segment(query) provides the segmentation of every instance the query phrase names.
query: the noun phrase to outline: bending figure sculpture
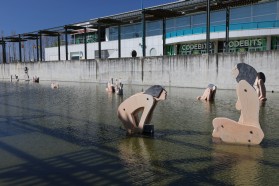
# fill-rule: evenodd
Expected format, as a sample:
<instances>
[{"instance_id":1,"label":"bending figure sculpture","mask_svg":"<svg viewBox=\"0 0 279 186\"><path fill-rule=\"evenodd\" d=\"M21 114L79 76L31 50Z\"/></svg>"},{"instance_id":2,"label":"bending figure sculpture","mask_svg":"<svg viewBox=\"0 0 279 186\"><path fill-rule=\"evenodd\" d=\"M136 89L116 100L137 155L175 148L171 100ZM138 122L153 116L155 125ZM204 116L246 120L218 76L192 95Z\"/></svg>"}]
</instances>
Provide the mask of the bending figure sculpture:
<instances>
[{"instance_id":1,"label":"bending figure sculpture","mask_svg":"<svg viewBox=\"0 0 279 186\"><path fill-rule=\"evenodd\" d=\"M259 110L260 106L258 96L256 91L253 87L256 80L257 74L256 70L252 67L244 63L239 63L233 70L233 75L235 76L238 83L236 89L238 99L236 103L236 109L240 111L240 117L238 122L227 118L221 117L215 118L212 123L214 128L212 136L216 138L220 138L223 142L241 144L255 145L260 144L264 136L264 134L261 128L259 121Z\"/></svg>"},{"instance_id":2,"label":"bending figure sculpture","mask_svg":"<svg viewBox=\"0 0 279 186\"><path fill-rule=\"evenodd\" d=\"M144 92L138 93L128 98L123 102L122 102L118 108L118 112L117 113L119 118L122 122L124 126L129 134L134 133L142 133L145 125L150 124L153 112L156 106L157 102L161 100L165 100L167 96L167 92L162 86L158 85L154 85L149 88ZM141 118L140 116L141 113Z\"/></svg>"},{"instance_id":3,"label":"bending figure sculpture","mask_svg":"<svg viewBox=\"0 0 279 186\"><path fill-rule=\"evenodd\" d=\"M205 90L202 96L198 96L197 99L200 100L210 101L214 101L217 89L217 88L218 87L213 84L209 84L207 88Z\"/></svg>"}]
</instances>

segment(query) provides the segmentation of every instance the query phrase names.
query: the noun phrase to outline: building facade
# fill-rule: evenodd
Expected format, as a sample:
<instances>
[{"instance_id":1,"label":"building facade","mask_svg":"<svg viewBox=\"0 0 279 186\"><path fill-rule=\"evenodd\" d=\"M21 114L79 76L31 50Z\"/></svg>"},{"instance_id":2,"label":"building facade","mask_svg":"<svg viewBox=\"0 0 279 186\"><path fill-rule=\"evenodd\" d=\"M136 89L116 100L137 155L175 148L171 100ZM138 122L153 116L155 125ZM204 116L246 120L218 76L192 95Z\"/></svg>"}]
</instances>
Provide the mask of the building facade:
<instances>
[{"instance_id":1,"label":"building facade","mask_svg":"<svg viewBox=\"0 0 279 186\"><path fill-rule=\"evenodd\" d=\"M87 53L86 58L91 59L99 58L100 41L98 42L99 35L103 38L101 42L101 58L135 57L148 56L160 56L164 55L164 49L167 55L189 55L206 53L207 49L206 41L207 15L205 11L191 13L160 20L151 21L147 20L145 25L141 22L136 22L132 21L128 24L107 26L101 33L97 29L88 31L86 37L86 49L84 46L84 33L71 34L71 42L67 48L68 52L68 59L74 60L85 59L85 48ZM210 34L209 53L261 51L274 50L279 50L279 1L259 1L256 3L243 5L229 8L229 44L226 43L226 9L222 9L212 10L210 14ZM49 47L45 49L45 61L58 61L58 51L57 47ZM66 48L62 45L60 48L61 60L66 60ZM142 54L144 46L146 54ZM164 32L164 23L165 25L165 35ZM143 35L146 39L143 41ZM225 50L228 45L228 51ZM165 36L165 44L163 39Z\"/></svg>"}]
</instances>

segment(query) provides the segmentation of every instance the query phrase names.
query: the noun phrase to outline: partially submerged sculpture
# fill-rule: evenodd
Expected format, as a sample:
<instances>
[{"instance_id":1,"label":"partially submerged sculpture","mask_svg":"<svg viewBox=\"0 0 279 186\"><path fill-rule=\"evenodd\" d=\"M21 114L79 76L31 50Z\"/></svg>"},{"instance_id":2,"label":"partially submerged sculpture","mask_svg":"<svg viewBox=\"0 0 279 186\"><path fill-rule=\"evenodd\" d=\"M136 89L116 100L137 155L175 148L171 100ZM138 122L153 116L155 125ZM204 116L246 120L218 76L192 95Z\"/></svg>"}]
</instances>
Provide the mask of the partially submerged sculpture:
<instances>
[{"instance_id":1,"label":"partially submerged sculpture","mask_svg":"<svg viewBox=\"0 0 279 186\"><path fill-rule=\"evenodd\" d=\"M16 81L19 81L19 79L17 75L15 73L14 77ZM11 75L11 83L13 80L13 75Z\"/></svg>"},{"instance_id":2,"label":"partially submerged sculpture","mask_svg":"<svg viewBox=\"0 0 279 186\"><path fill-rule=\"evenodd\" d=\"M207 88L205 90L202 96L198 96L197 98L198 100L213 101L215 99L215 95L217 90L217 86L216 86L213 84L209 84Z\"/></svg>"},{"instance_id":3,"label":"partially submerged sculpture","mask_svg":"<svg viewBox=\"0 0 279 186\"><path fill-rule=\"evenodd\" d=\"M113 82L113 78L110 79L112 80L107 83L106 91L111 92L115 92L115 88Z\"/></svg>"},{"instance_id":4,"label":"partially submerged sculpture","mask_svg":"<svg viewBox=\"0 0 279 186\"><path fill-rule=\"evenodd\" d=\"M55 82L51 83L51 88L54 89L58 89L59 88L59 84Z\"/></svg>"},{"instance_id":5,"label":"partially submerged sculpture","mask_svg":"<svg viewBox=\"0 0 279 186\"><path fill-rule=\"evenodd\" d=\"M266 89L264 84L266 79L264 74L263 72L259 72L258 71L256 80L255 85L259 100L262 102L265 102L267 100L266 95Z\"/></svg>"},{"instance_id":6,"label":"partially submerged sculpture","mask_svg":"<svg viewBox=\"0 0 279 186\"><path fill-rule=\"evenodd\" d=\"M116 82L114 88L115 86L115 91L117 95L123 95L123 85L121 81L116 79Z\"/></svg>"},{"instance_id":7,"label":"partially submerged sculpture","mask_svg":"<svg viewBox=\"0 0 279 186\"><path fill-rule=\"evenodd\" d=\"M38 83L39 83L39 77L35 76L33 78L33 82Z\"/></svg>"},{"instance_id":8,"label":"partially submerged sculpture","mask_svg":"<svg viewBox=\"0 0 279 186\"><path fill-rule=\"evenodd\" d=\"M158 101L162 100L166 100L167 92L162 86L158 85L153 85L155 86L152 86L144 92L138 93L128 98L123 102L122 102L118 108L118 113L117 113L119 118L122 122L128 133L142 133L144 130L144 126L150 124L152 117L152 115ZM141 113L141 118L140 116Z\"/></svg>"},{"instance_id":9,"label":"partially submerged sculpture","mask_svg":"<svg viewBox=\"0 0 279 186\"><path fill-rule=\"evenodd\" d=\"M29 81L29 76L28 72L29 68L27 67L24 68L25 74L25 81Z\"/></svg>"},{"instance_id":10,"label":"partially submerged sculpture","mask_svg":"<svg viewBox=\"0 0 279 186\"><path fill-rule=\"evenodd\" d=\"M117 79L116 80L114 85L113 79L112 77L110 81L108 81L106 89L107 92L117 93L115 94L119 95L123 95L123 85L121 81Z\"/></svg>"},{"instance_id":11,"label":"partially submerged sculpture","mask_svg":"<svg viewBox=\"0 0 279 186\"><path fill-rule=\"evenodd\" d=\"M261 143L264 135L259 122L259 101L257 93L253 87L257 77L257 73L254 68L244 63L239 63L233 70L233 74L236 79L238 83L236 89L238 99L236 103L236 109L241 111L239 121L237 122L233 120L226 118L221 117L213 119L213 125L214 129L212 135L213 137L218 138L225 142L230 143L244 144L255 145Z\"/></svg>"}]
</instances>

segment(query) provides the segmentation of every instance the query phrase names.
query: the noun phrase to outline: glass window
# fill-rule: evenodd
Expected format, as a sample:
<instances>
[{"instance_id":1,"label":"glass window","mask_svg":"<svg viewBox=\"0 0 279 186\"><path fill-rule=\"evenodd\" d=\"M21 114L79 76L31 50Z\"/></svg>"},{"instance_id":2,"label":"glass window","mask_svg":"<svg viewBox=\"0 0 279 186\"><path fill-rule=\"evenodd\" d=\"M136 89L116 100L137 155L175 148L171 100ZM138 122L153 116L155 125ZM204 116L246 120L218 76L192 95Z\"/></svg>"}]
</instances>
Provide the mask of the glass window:
<instances>
[{"instance_id":1,"label":"glass window","mask_svg":"<svg viewBox=\"0 0 279 186\"><path fill-rule=\"evenodd\" d=\"M212 12L210 17L211 23L212 26L217 25L223 25L227 22L225 21L226 19L226 11L223 10L221 11Z\"/></svg>"},{"instance_id":2,"label":"glass window","mask_svg":"<svg viewBox=\"0 0 279 186\"><path fill-rule=\"evenodd\" d=\"M142 24L132 24L134 25L129 25L121 27L121 38L123 39L127 39L141 37L142 33Z\"/></svg>"},{"instance_id":3,"label":"glass window","mask_svg":"<svg viewBox=\"0 0 279 186\"><path fill-rule=\"evenodd\" d=\"M196 14L198 15L194 15L193 18L193 27L201 27L206 26L206 14Z\"/></svg>"},{"instance_id":4,"label":"glass window","mask_svg":"<svg viewBox=\"0 0 279 186\"><path fill-rule=\"evenodd\" d=\"M175 19L173 18L171 19L167 19L166 22L166 30L167 34L168 32L172 32L176 30L175 27Z\"/></svg>"},{"instance_id":5,"label":"glass window","mask_svg":"<svg viewBox=\"0 0 279 186\"><path fill-rule=\"evenodd\" d=\"M263 15L268 14L276 13L277 6L277 2L270 2L268 3L263 3L254 5L252 9L253 11L253 16Z\"/></svg>"},{"instance_id":6,"label":"glass window","mask_svg":"<svg viewBox=\"0 0 279 186\"><path fill-rule=\"evenodd\" d=\"M277 2L272 2L268 3L265 3L254 5L252 10L253 14L253 22L270 21L278 20L277 19Z\"/></svg>"},{"instance_id":7,"label":"glass window","mask_svg":"<svg viewBox=\"0 0 279 186\"><path fill-rule=\"evenodd\" d=\"M168 19L167 18L166 25L166 32L171 32L179 30L189 29L191 26L191 17L189 16L185 16L176 18Z\"/></svg>"},{"instance_id":8,"label":"glass window","mask_svg":"<svg viewBox=\"0 0 279 186\"><path fill-rule=\"evenodd\" d=\"M244 18L251 17L251 7L249 6L243 6L245 7L232 8L231 11L230 19L233 20L241 19Z\"/></svg>"},{"instance_id":9,"label":"glass window","mask_svg":"<svg viewBox=\"0 0 279 186\"><path fill-rule=\"evenodd\" d=\"M273 14L269 15L263 15L255 17L253 17L253 22L259 22L268 21L272 21L276 20L276 14Z\"/></svg>"},{"instance_id":10,"label":"glass window","mask_svg":"<svg viewBox=\"0 0 279 186\"><path fill-rule=\"evenodd\" d=\"M147 22L146 27L146 35L149 36L159 35L162 34L162 21L160 20L161 21Z\"/></svg>"},{"instance_id":11,"label":"glass window","mask_svg":"<svg viewBox=\"0 0 279 186\"><path fill-rule=\"evenodd\" d=\"M185 17L180 17L176 18L176 26L177 30L181 30L183 29L190 28L190 22L191 24L190 20L190 16L183 16Z\"/></svg>"},{"instance_id":12,"label":"glass window","mask_svg":"<svg viewBox=\"0 0 279 186\"><path fill-rule=\"evenodd\" d=\"M109 40L113 41L111 40L117 40L118 38L118 27L110 27L109 30Z\"/></svg>"},{"instance_id":13,"label":"glass window","mask_svg":"<svg viewBox=\"0 0 279 186\"><path fill-rule=\"evenodd\" d=\"M247 23L251 22L251 18L249 16L248 18L236 19L230 20L231 25L232 24L239 23Z\"/></svg>"}]
</instances>

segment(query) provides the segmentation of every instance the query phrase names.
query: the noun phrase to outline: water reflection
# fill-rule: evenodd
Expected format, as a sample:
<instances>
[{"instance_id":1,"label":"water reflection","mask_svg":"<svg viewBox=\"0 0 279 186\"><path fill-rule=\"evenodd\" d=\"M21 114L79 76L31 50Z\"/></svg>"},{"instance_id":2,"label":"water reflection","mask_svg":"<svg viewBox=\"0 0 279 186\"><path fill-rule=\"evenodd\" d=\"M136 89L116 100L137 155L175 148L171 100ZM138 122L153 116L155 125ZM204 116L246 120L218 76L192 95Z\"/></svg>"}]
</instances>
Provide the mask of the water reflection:
<instances>
[{"instance_id":1,"label":"water reflection","mask_svg":"<svg viewBox=\"0 0 279 186\"><path fill-rule=\"evenodd\" d=\"M215 166L215 175L216 179L221 179L226 180L227 184L240 185L258 185L261 178L261 163L263 156L263 151L262 147L258 146L241 146L237 145L219 144L214 144L214 150L212 154Z\"/></svg>"},{"instance_id":2,"label":"water reflection","mask_svg":"<svg viewBox=\"0 0 279 186\"><path fill-rule=\"evenodd\" d=\"M130 176L134 183L138 183L143 182L150 176L152 165L151 166L152 157L151 159L152 147L152 140L148 140L147 138L139 137L128 137L127 139L121 140L118 146L120 157L125 166L128 171L129 176Z\"/></svg>"}]
</instances>

